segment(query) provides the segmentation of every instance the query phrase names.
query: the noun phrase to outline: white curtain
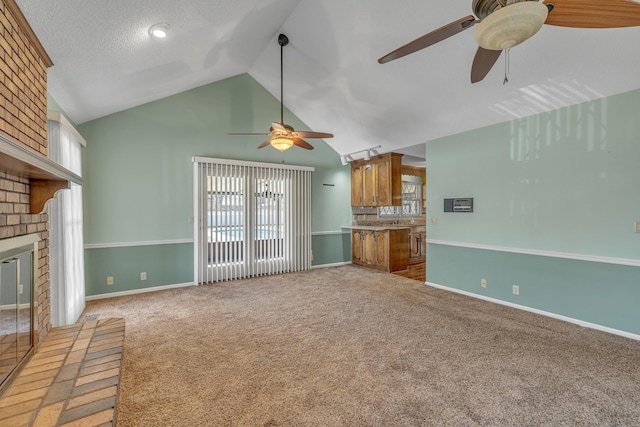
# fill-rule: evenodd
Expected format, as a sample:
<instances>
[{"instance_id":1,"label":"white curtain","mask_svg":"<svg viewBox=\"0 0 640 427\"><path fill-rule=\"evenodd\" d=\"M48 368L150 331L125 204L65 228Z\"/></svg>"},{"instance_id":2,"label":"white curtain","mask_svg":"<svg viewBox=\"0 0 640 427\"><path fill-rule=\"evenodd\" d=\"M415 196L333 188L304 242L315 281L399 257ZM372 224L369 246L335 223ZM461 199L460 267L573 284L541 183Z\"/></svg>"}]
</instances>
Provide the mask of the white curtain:
<instances>
[{"instance_id":1,"label":"white curtain","mask_svg":"<svg viewBox=\"0 0 640 427\"><path fill-rule=\"evenodd\" d=\"M304 270L311 267L311 175L313 168L307 167L195 157L194 161L195 279L200 283L223 281L240 278Z\"/></svg>"},{"instance_id":2,"label":"white curtain","mask_svg":"<svg viewBox=\"0 0 640 427\"><path fill-rule=\"evenodd\" d=\"M85 307L83 220L82 187L72 183L70 190L60 190L50 202L49 211L50 231L49 238L51 297L51 319L53 326L62 326L75 323ZM56 114L50 114L48 122L48 146L49 158L81 177L82 172L81 157L81 149L85 144L84 140L64 117Z\"/></svg>"}]
</instances>

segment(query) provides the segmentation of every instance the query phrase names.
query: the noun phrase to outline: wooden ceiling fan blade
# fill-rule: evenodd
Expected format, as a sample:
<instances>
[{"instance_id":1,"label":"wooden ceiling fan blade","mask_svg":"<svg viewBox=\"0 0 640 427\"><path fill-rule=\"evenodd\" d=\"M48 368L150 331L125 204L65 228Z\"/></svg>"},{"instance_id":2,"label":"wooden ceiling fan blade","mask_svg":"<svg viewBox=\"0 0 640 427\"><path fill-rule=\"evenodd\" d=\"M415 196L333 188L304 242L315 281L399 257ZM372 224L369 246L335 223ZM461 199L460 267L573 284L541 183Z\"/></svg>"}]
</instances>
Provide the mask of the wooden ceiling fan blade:
<instances>
[{"instance_id":1,"label":"wooden ceiling fan blade","mask_svg":"<svg viewBox=\"0 0 640 427\"><path fill-rule=\"evenodd\" d=\"M481 81L488 73L501 55L502 51L498 50L490 50L479 47L474 58L471 71L471 82L474 83Z\"/></svg>"},{"instance_id":2,"label":"wooden ceiling fan blade","mask_svg":"<svg viewBox=\"0 0 640 427\"><path fill-rule=\"evenodd\" d=\"M272 121L271 128L273 130L278 130L284 132L285 132L288 130L284 124L283 123L273 122Z\"/></svg>"},{"instance_id":3,"label":"wooden ceiling fan blade","mask_svg":"<svg viewBox=\"0 0 640 427\"><path fill-rule=\"evenodd\" d=\"M579 28L614 28L623 27L640 26L640 3L629 0L545 0L544 4L553 4L555 7L546 20L545 24L568 27Z\"/></svg>"},{"instance_id":4,"label":"wooden ceiling fan blade","mask_svg":"<svg viewBox=\"0 0 640 427\"><path fill-rule=\"evenodd\" d=\"M469 15L465 17L439 28L408 43L382 57L377 61L381 64L383 64L423 49L448 38L473 26L477 22L474 16Z\"/></svg>"},{"instance_id":5,"label":"wooden ceiling fan blade","mask_svg":"<svg viewBox=\"0 0 640 427\"><path fill-rule=\"evenodd\" d=\"M272 138L270 138L266 140L259 145L258 145L257 149L260 149L265 147L269 145L270 145L271 139Z\"/></svg>"},{"instance_id":6,"label":"wooden ceiling fan blade","mask_svg":"<svg viewBox=\"0 0 640 427\"><path fill-rule=\"evenodd\" d=\"M294 132L293 133L294 137L305 138L332 138L334 134L321 132L303 131L296 131Z\"/></svg>"},{"instance_id":7,"label":"wooden ceiling fan blade","mask_svg":"<svg viewBox=\"0 0 640 427\"><path fill-rule=\"evenodd\" d=\"M293 140L294 145L295 145L301 148L309 150L313 150L314 148L313 146L302 139L297 137L294 137Z\"/></svg>"}]
</instances>

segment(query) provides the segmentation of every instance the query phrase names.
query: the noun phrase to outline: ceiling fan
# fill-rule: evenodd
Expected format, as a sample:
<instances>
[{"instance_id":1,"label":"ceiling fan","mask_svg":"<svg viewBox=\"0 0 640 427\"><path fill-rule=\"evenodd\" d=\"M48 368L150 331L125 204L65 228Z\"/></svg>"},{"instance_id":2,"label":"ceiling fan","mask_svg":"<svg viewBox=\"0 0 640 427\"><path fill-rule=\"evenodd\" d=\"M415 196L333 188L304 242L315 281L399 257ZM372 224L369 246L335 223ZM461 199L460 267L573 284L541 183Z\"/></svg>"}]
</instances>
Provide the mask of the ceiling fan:
<instances>
[{"instance_id":1,"label":"ceiling fan","mask_svg":"<svg viewBox=\"0 0 640 427\"><path fill-rule=\"evenodd\" d=\"M469 15L435 30L412 41L380 58L378 62L383 64L425 48L448 38L477 24L475 36L479 46L474 58L471 71L471 83L480 82L488 73L498 59L503 50L507 51L536 34L543 24L579 28L610 28L640 26L640 2L636 0L509 0L473 0L472 7L475 16Z\"/></svg>"},{"instance_id":2,"label":"ceiling fan","mask_svg":"<svg viewBox=\"0 0 640 427\"><path fill-rule=\"evenodd\" d=\"M230 133L227 135L257 135L270 136L256 148L260 149L270 145L282 152L290 148L294 145L311 151L314 147L301 138L332 138L334 134L320 132L304 131L295 131L293 127L284 123L283 116L284 107L283 104L283 47L289 43L288 37L281 33L278 37L278 43L280 46L281 83L280 104L280 122L272 122L269 133Z\"/></svg>"}]
</instances>

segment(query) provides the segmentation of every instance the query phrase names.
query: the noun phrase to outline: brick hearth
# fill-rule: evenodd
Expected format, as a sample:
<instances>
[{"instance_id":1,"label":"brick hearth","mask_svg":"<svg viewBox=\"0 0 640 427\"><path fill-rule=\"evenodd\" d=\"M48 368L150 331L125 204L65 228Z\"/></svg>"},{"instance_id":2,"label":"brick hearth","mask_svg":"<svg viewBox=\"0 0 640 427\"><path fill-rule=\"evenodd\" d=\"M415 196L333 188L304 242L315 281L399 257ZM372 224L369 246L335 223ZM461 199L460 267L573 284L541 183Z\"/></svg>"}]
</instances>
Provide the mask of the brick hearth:
<instances>
[{"instance_id":1,"label":"brick hearth","mask_svg":"<svg viewBox=\"0 0 640 427\"><path fill-rule=\"evenodd\" d=\"M0 425L7 427L16 426L115 426L117 396L118 392L123 350L125 324L123 319L102 319L52 329L33 357L15 379L0 400Z\"/></svg>"}]
</instances>

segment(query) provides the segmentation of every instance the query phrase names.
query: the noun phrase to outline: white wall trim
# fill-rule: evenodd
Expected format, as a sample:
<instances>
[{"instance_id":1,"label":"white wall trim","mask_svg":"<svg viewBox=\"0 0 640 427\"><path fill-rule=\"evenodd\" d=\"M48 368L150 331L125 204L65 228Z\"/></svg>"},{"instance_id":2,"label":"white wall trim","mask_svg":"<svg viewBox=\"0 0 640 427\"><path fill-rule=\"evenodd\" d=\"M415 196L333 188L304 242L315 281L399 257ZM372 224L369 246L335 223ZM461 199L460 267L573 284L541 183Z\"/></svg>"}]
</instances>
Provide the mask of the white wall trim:
<instances>
[{"instance_id":1,"label":"white wall trim","mask_svg":"<svg viewBox=\"0 0 640 427\"><path fill-rule=\"evenodd\" d=\"M635 340L640 342L640 335L600 325L561 315L533 308L477 294L458 289L445 286L429 282L425 282L426 285L435 288L456 293L502 305L556 319L575 324L580 326L621 336Z\"/></svg>"},{"instance_id":2,"label":"white wall trim","mask_svg":"<svg viewBox=\"0 0 640 427\"><path fill-rule=\"evenodd\" d=\"M0 305L0 310L15 310L16 308L16 304L7 304L3 305ZM21 310L27 309L31 307L31 303L22 303L17 305L17 308Z\"/></svg>"},{"instance_id":3,"label":"white wall trim","mask_svg":"<svg viewBox=\"0 0 640 427\"><path fill-rule=\"evenodd\" d=\"M322 264L311 266L311 269L315 269L333 267L337 267L352 264L352 262L351 261L347 261L345 262L341 262L326 264Z\"/></svg>"},{"instance_id":4,"label":"white wall trim","mask_svg":"<svg viewBox=\"0 0 640 427\"><path fill-rule=\"evenodd\" d=\"M541 256L576 260L594 262L640 267L640 259L635 259L608 257L594 255L578 254L541 250L498 246L481 244L469 243L432 239L427 239L427 244L434 244L467 248L514 253Z\"/></svg>"},{"instance_id":5,"label":"white wall trim","mask_svg":"<svg viewBox=\"0 0 640 427\"><path fill-rule=\"evenodd\" d=\"M196 286L196 282L188 282L190 283L175 284L158 286L154 287L145 288L102 294L87 296L85 297L85 301L97 300L102 299L133 295L138 294L152 292L177 288Z\"/></svg>"},{"instance_id":6,"label":"white wall trim","mask_svg":"<svg viewBox=\"0 0 640 427\"><path fill-rule=\"evenodd\" d=\"M85 244L83 249L117 248L124 247L145 246L162 245L179 244L188 243L192 243L195 241L191 238L189 239L158 240L152 241L123 242L105 243L101 243Z\"/></svg>"},{"instance_id":7,"label":"white wall trim","mask_svg":"<svg viewBox=\"0 0 640 427\"><path fill-rule=\"evenodd\" d=\"M336 235L349 234L350 232L351 231L335 230L333 231L314 231L310 234L313 236L330 235Z\"/></svg>"}]
</instances>

